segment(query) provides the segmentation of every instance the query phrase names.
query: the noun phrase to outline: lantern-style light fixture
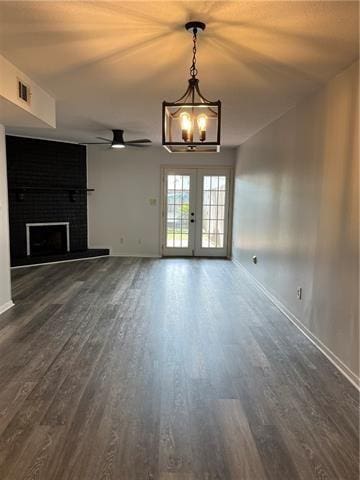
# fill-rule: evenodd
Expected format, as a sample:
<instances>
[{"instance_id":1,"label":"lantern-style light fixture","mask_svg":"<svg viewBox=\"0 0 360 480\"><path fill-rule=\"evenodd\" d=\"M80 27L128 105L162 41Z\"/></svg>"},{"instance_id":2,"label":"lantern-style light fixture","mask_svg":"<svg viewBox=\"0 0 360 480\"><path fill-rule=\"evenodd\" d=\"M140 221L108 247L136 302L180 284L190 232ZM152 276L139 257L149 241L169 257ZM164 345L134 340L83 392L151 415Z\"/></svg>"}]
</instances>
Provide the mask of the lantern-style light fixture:
<instances>
[{"instance_id":1,"label":"lantern-style light fixture","mask_svg":"<svg viewBox=\"0 0 360 480\"><path fill-rule=\"evenodd\" d=\"M193 34L193 54L192 63L190 69L190 77L187 90L179 99L174 102L163 102L162 111L162 144L168 151L173 153L180 152L184 153L211 152L215 153L220 151L221 110L221 101L211 101L205 98L200 91L199 86L199 81L197 77L198 72L196 64L197 42L197 35L199 31L204 31L206 26L204 23L196 21L186 23L185 28Z\"/></svg>"}]
</instances>

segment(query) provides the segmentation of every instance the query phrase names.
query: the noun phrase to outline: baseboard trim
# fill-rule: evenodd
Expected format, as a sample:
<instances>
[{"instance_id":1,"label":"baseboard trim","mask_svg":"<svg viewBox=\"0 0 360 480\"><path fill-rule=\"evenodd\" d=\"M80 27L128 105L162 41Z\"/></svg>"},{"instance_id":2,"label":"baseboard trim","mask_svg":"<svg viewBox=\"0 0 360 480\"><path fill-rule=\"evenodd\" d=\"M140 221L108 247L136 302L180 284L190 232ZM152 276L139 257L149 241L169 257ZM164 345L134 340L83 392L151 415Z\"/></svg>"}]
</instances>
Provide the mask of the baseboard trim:
<instances>
[{"instance_id":1,"label":"baseboard trim","mask_svg":"<svg viewBox=\"0 0 360 480\"><path fill-rule=\"evenodd\" d=\"M0 315L6 311L14 306L14 304L12 300L9 301L0 306Z\"/></svg>"},{"instance_id":2,"label":"baseboard trim","mask_svg":"<svg viewBox=\"0 0 360 480\"><path fill-rule=\"evenodd\" d=\"M317 348L339 371L354 387L360 391L360 378L345 365L342 360L337 357L334 353L303 324L292 312L259 281L235 258L233 256L232 260L236 265L240 267L254 285L293 323L301 332L305 336L314 344Z\"/></svg>"}]
</instances>

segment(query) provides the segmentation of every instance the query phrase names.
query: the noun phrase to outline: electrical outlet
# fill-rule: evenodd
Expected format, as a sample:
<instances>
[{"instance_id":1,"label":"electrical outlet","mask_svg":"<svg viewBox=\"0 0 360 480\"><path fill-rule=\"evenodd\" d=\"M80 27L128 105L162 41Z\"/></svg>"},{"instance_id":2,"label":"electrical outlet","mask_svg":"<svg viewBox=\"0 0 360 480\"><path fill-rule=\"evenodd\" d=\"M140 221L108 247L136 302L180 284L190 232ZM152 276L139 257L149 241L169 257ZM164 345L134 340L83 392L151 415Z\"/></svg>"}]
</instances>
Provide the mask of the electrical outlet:
<instances>
[{"instance_id":1,"label":"electrical outlet","mask_svg":"<svg viewBox=\"0 0 360 480\"><path fill-rule=\"evenodd\" d=\"M302 287L297 287L297 297L300 301L302 298Z\"/></svg>"},{"instance_id":2,"label":"electrical outlet","mask_svg":"<svg viewBox=\"0 0 360 480\"><path fill-rule=\"evenodd\" d=\"M125 237L120 237L120 244L124 244L124 240L125 242L124 238Z\"/></svg>"},{"instance_id":3,"label":"electrical outlet","mask_svg":"<svg viewBox=\"0 0 360 480\"><path fill-rule=\"evenodd\" d=\"M157 199L155 198L149 198L149 202L150 206L156 206L157 202Z\"/></svg>"},{"instance_id":4,"label":"electrical outlet","mask_svg":"<svg viewBox=\"0 0 360 480\"><path fill-rule=\"evenodd\" d=\"M141 245L142 244L142 240L140 237L138 240L138 244Z\"/></svg>"}]
</instances>

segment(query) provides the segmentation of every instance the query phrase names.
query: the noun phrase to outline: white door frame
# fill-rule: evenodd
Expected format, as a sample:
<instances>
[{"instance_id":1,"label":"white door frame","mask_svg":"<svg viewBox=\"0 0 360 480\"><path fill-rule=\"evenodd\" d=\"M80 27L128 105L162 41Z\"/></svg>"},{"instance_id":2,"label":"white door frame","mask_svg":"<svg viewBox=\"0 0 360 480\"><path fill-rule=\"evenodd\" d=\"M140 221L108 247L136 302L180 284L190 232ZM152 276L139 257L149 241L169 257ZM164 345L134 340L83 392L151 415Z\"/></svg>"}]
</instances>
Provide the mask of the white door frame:
<instances>
[{"instance_id":1,"label":"white door frame","mask_svg":"<svg viewBox=\"0 0 360 480\"><path fill-rule=\"evenodd\" d=\"M229 183L228 188L228 215L227 250L226 257L231 258L232 233L233 225L232 219L233 211L234 181L234 167L230 165L172 165L166 164L160 166L160 182L161 186L160 197L161 206L160 219L160 255L164 257L164 247L166 244L166 220L165 216L166 208L166 195L165 197L166 187L165 183L166 179L165 173L168 169L181 170L188 171L195 170L219 171L219 169L227 170L228 172Z\"/></svg>"}]
</instances>

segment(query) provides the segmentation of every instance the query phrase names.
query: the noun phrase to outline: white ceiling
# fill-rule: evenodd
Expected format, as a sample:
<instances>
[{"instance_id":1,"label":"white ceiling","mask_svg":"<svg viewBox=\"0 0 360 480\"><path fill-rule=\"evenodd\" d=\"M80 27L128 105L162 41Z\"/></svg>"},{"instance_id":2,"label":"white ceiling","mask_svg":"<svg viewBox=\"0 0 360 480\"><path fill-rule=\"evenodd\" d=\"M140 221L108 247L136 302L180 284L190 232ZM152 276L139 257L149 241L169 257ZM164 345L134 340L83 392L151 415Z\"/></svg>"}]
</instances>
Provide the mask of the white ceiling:
<instances>
[{"instance_id":1,"label":"white ceiling","mask_svg":"<svg viewBox=\"0 0 360 480\"><path fill-rule=\"evenodd\" d=\"M12 129L10 133L75 141L92 141L98 135L105 136L110 128L124 128L128 138L147 137L160 144L161 118L161 102L176 100L185 90L191 58L191 35L182 27L186 21L198 19L207 23L206 30L199 39L198 64L201 89L207 98L223 100L222 144L238 145L312 91L358 58L358 30L359 2L309 1L262 1L238 2L193 0L170 2L44 1L0 2L0 52L57 99L57 129Z\"/></svg>"}]
</instances>

